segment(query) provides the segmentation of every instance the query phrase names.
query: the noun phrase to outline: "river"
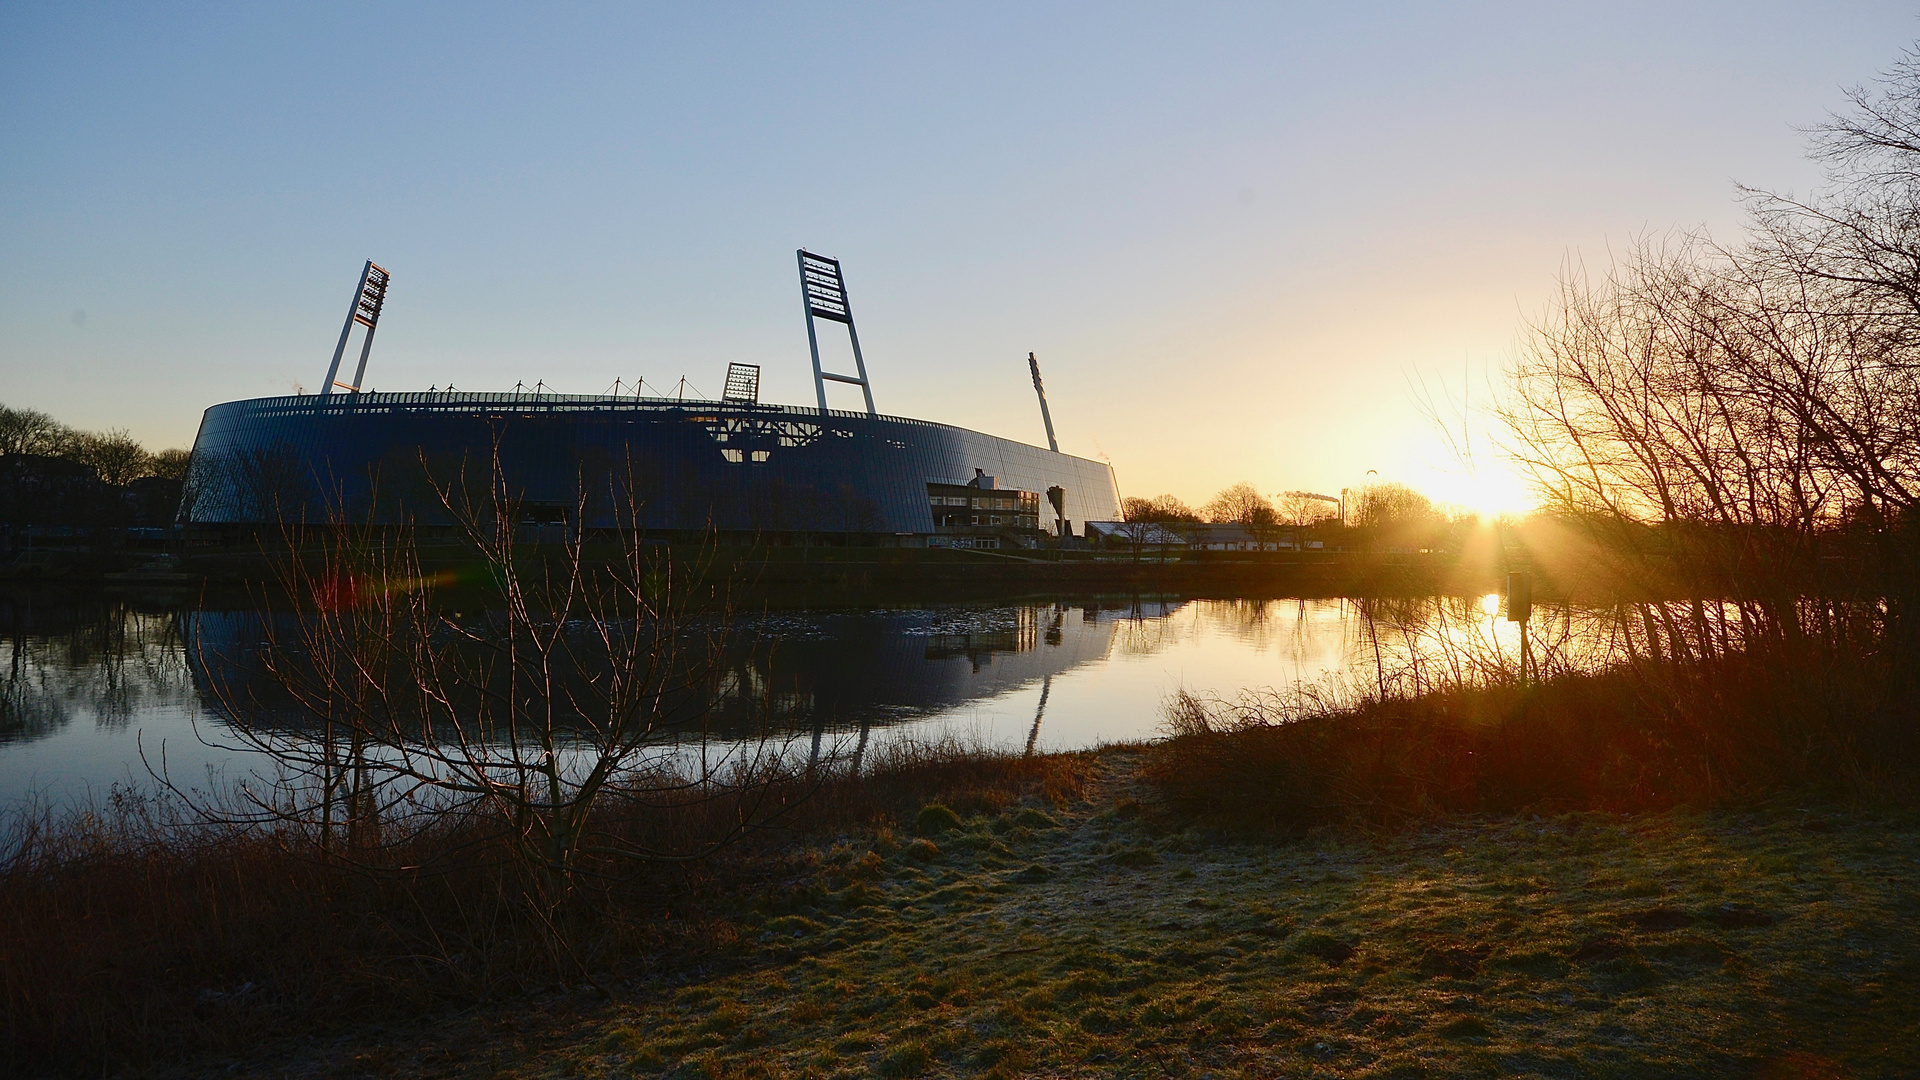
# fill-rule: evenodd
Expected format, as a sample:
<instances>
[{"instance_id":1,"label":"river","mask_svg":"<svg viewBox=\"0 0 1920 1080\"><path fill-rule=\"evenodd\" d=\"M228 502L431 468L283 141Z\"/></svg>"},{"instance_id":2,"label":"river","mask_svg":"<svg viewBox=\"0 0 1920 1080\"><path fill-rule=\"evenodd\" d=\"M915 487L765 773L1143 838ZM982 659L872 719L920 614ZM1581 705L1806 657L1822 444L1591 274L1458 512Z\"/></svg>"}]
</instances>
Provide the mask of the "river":
<instances>
[{"instance_id":1,"label":"river","mask_svg":"<svg viewBox=\"0 0 1920 1080\"><path fill-rule=\"evenodd\" d=\"M1513 628L1498 617L1498 597L1365 602L1339 599L1228 600L1121 596L1003 603L931 604L880 609L775 611L737 620L730 632L743 645L725 677L732 691L779 703L779 721L802 752L875 739L955 737L977 744L1047 751L1153 738L1163 733L1165 703L1179 690L1220 696L1288 687L1372 684L1385 656L1420 656L1417 638L1440 625L1448 642L1473 641L1480 660L1517 657ZM108 596L72 598L18 593L0 597L0 807L103 799L115 785L150 788L162 767L178 783L214 787L249 767L217 705L210 658L242 655L260 631L251 613L139 607ZM1461 649L1425 661L1460 663Z\"/></svg>"}]
</instances>

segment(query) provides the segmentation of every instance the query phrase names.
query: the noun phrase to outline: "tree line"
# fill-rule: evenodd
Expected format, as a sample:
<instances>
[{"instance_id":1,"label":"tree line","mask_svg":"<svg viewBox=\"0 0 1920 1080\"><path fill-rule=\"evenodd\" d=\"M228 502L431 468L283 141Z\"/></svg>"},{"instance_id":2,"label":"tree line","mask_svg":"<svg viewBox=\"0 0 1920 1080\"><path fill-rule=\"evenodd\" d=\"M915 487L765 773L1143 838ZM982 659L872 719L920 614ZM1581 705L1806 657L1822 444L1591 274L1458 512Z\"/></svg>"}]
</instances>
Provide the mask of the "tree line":
<instances>
[{"instance_id":1,"label":"tree line","mask_svg":"<svg viewBox=\"0 0 1920 1080\"><path fill-rule=\"evenodd\" d=\"M27 455L60 459L92 467L102 483L119 487L150 476L173 480L184 480L190 451L177 448L151 452L125 430L87 431L68 426L38 410L13 408L0 404L0 456Z\"/></svg>"},{"instance_id":2,"label":"tree line","mask_svg":"<svg viewBox=\"0 0 1920 1080\"><path fill-rule=\"evenodd\" d=\"M1123 520L1133 522L1238 524L1250 526L1307 527L1335 522L1340 518L1339 502L1305 492L1291 491L1278 494L1276 504L1250 483L1238 482L1223 489L1198 511L1170 493L1147 498L1127 497L1122 500ZM1418 490L1397 482L1380 482L1349 490L1348 525L1355 528L1374 528L1453 521L1470 515L1442 510Z\"/></svg>"},{"instance_id":3,"label":"tree line","mask_svg":"<svg viewBox=\"0 0 1920 1080\"><path fill-rule=\"evenodd\" d=\"M1198 510L1171 494L1122 499L1122 511L1125 522L1173 526L1207 523L1241 525L1257 535L1282 528L1318 533L1340 531L1342 547L1430 550L1459 550L1462 534L1478 522L1472 513L1439 508L1426 496L1405 484L1387 481L1346 490L1345 519L1342 523L1340 501L1302 491L1284 491L1271 500L1250 483L1240 482L1224 488Z\"/></svg>"}]
</instances>

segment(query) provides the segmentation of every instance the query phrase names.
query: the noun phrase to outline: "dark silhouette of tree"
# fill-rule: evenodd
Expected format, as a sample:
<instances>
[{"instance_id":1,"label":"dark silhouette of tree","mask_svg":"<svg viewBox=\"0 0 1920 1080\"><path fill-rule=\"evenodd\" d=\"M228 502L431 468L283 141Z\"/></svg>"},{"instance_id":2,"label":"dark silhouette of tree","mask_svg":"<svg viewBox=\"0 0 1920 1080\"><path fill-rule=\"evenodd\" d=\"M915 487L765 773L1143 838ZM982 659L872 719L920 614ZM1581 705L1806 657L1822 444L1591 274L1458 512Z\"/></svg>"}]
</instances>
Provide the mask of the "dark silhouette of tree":
<instances>
[{"instance_id":1,"label":"dark silhouette of tree","mask_svg":"<svg viewBox=\"0 0 1920 1080\"><path fill-rule=\"evenodd\" d=\"M169 480L185 480L192 453L188 450L175 448L161 451L153 455L151 462L152 475Z\"/></svg>"},{"instance_id":2,"label":"dark silhouette of tree","mask_svg":"<svg viewBox=\"0 0 1920 1080\"><path fill-rule=\"evenodd\" d=\"M1826 166L1825 184L1804 199L1760 189L1743 189L1756 225L1753 254L1790 272L1825 284L1826 302L1841 301L1867 311L1890 315L1920 314L1920 189L1920 52L1910 46L1875 83L1847 91L1851 108L1813 129L1810 156ZM1910 345L1915 328L1910 325L1893 328Z\"/></svg>"},{"instance_id":3,"label":"dark silhouette of tree","mask_svg":"<svg viewBox=\"0 0 1920 1080\"><path fill-rule=\"evenodd\" d=\"M1130 522L1197 522L1202 519L1181 500L1170 494L1162 494L1149 499L1129 497L1122 502L1123 520Z\"/></svg>"},{"instance_id":4,"label":"dark silhouette of tree","mask_svg":"<svg viewBox=\"0 0 1920 1080\"><path fill-rule=\"evenodd\" d=\"M153 456L124 430L117 429L105 432L80 435L71 457L95 468L102 482L115 486L123 486L134 480L153 475Z\"/></svg>"},{"instance_id":5,"label":"dark silhouette of tree","mask_svg":"<svg viewBox=\"0 0 1920 1080\"><path fill-rule=\"evenodd\" d=\"M1554 512L1595 532L1621 562L1621 577L1698 594L1718 582L1743 581L1737 630L1699 603L1646 605L1635 622L1651 656L1703 658L1772 639L1798 651L1825 647L1832 656L1886 655L1901 701L1920 695L1911 660L1920 650L1920 56L1909 50L1877 83L1851 92L1852 109L1814 130L1810 152L1827 169L1824 183L1803 199L1743 188L1752 219L1746 242L1725 246L1700 233L1644 240L1601 275L1569 270L1547 316L1536 323L1509 374L1509 397L1501 406L1511 452ZM1865 624L1847 609L1846 590L1821 598L1833 560L1885 606Z\"/></svg>"},{"instance_id":6,"label":"dark silhouette of tree","mask_svg":"<svg viewBox=\"0 0 1920 1080\"><path fill-rule=\"evenodd\" d=\"M1281 495L1276 512L1281 523L1297 527L1304 527L1338 517L1337 502L1332 502L1307 492L1290 491Z\"/></svg>"},{"instance_id":7,"label":"dark silhouette of tree","mask_svg":"<svg viewBox=\"0 0 1920 1080\"><path fill-rule=\"evenodd\" d=\"M1206 507L1206 518L1213 523L1234 523L1249 526L1268 526L1277 523L1278 517L1272 504L1250 483L1240 482L1221 490Z\"/></svg>"},{"instance_id":8,"label":"dark silhouette of tree","mask_svg":"<svg viewBox=\"0 0 1920 1080\"><path fill-rule=\"evenodd\" d=\"M444 480L437 490L464 565L477 565L482 611L463 613L434 595L452 577L423 567L412 530L333 519L318 534L288 531L273 587L256 594L258 637L243 654L219 658L230 675L207 683L226 720L216 738L261 756L228 802L207 801L158 779L211 820L271 826L329 856L365 862L393 827L418 828L429 817L476 827L501 841L527 872L525 899L558 938L558 914L583 875L627 872L640 861L688 861L711 853L778 811L771 782L788 775L784 746L772 737L712 748L705 744L731 612L723 586L709 581L707 549L672 551L643 539L637 507L624 507L612 536L595 541L571 513L557 550L524 548L522 514L501 480L497 451L486 476ZM720 802L732 808L724 836L664 850L601 823L609 805L650 808ZM476 485L490 496L478 505L467 500Z\"/></svg>"},{"instance_id":9,"label":"dark silhouette of tree","mask_svg":"<svg viewBox=\"0 0 1920 1080\"><path fill-rule=\"evenodd\" d=\"M49 456L63 456L71 449L76 433L46 413L30 409L15 409L0 405L0 454L31 454Z\"/></svg>"},{"instance_id":10,"label":"dark silhouette of tree","mask_svg":"<svg viewBox=\"0 0 1920 1080\"><path fill-rule=\"evenodd\" d=\"M1397 482L1382 482L1357 488L1350 494L1348 520L1352 527L1370 529L1388 529L1422 525L1434 520L1436 516L1430 500L1416 490Z\"/></svg>"},{"instance_id":11,"label":"dark silhouette of tree","mask_svg":"<svg viewBox=\"0 0 1920 1080\"><path fill-rule=\"evenodd\" d=\"M137 480L155 476L170 480L185 480L189 450L175 449L152 454L123 429L94 432L75 430L41 411L0 406L0 455L30 455L56 458L90 467L102 485L121 488Z\"/></svg>"}]
</instances>

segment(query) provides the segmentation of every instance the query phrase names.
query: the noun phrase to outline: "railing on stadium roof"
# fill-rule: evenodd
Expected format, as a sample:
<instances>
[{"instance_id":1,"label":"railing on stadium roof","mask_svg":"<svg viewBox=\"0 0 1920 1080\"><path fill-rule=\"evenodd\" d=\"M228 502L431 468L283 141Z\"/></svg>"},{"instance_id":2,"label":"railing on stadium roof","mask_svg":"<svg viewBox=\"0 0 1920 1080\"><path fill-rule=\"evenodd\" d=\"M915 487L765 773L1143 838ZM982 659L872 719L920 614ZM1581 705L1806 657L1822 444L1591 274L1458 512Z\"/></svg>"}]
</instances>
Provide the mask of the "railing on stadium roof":
<instances>
[{"instance_id":1,"label":"railing on stadium roof","mask_svg":"<svg viewBox=\"0 0 1920 1080\"><path fill-rule=\"evenodd\" d=\"M830 409L825 411L805 406L692 400L664 397L621 397L522 392L415 391L323 396L309 394L247 399L241 402L261 411L339 412L444 411L496 410L506 407L518 411L572 412L630 410L716 412L795 418L827 417L865 421L876 420L940 427L958 427L922 419L854 411Z\"/></svg>"}]
</instances>

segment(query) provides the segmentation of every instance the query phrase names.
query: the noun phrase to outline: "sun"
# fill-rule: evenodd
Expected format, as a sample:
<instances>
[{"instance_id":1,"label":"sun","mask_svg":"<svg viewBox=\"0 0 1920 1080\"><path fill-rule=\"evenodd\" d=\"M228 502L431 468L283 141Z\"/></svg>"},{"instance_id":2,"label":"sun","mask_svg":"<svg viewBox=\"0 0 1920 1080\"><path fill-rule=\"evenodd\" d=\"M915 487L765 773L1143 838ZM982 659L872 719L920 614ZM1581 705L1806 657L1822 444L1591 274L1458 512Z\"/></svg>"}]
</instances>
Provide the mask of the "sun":
<instances>
[{"instance_id":1,"label":"sun","mask_svg":"<svg viewBox=\"0 0 1920 1080\"><path fill-rule=\"evenodd\" d=\"M1434 473L1422 490L1436 505L1454 507L1473 513L1487 520L1503 516L1523 516L1537 507L1537 501L1523 479L1509 470L1482 468L1471 474L1455 473Z\"/></svg>"}]
</instances>

